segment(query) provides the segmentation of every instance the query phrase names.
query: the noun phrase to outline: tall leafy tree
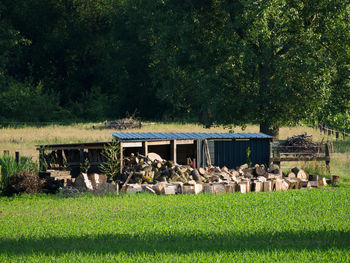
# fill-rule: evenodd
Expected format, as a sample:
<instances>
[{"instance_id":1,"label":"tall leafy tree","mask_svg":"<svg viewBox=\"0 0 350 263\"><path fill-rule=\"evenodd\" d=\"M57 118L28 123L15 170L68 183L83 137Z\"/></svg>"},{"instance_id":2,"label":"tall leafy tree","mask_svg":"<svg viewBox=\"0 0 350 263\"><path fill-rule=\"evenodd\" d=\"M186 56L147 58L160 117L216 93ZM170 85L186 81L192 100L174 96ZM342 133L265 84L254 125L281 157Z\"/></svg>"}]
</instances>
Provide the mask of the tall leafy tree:
<instances>
[{"instance_id":1,"label":"tall leafy tree","mask_svg":"<svg viewBox=\"0 0 350 263\"><path fill-rule=\"evenodd\" d=\"M259 123L261 131L277 137L280 123L289 123L306 117L319 109L329 95L331 79L325 72L329 58L325 53L325 49L319 39L327 23L333 20L329 17L336 16L343 6L341 1L289 1L281 0L259 1L186 1L175 4L171 1L162 2L160 12L165 22L160 25L154 53L157 71L156 79L162 82L160 94L176 108L189 112L206 108L210 113L206 121L230 124L243 124L249 122Z\"/></svg>"}]
</instances>

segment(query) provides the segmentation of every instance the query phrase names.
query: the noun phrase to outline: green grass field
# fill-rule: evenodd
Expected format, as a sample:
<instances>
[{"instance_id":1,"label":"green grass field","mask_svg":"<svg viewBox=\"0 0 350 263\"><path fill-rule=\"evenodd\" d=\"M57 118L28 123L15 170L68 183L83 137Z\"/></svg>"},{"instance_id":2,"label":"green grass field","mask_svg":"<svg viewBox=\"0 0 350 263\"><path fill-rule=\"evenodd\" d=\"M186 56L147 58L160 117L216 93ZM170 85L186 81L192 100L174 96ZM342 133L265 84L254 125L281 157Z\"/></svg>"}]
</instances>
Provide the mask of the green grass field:
<instances>
[{"instance_id":1,"label":"green grass field","mask_svg":"<svg viewBox=\"0 0 350 263\"><path fill-rule=\"evenodd\" d=\"M151 262L338 262L350 262L350 189L319 189L317 190L294 190L286 192L271 192L261 193L209 195L204 194L196 195L157 196L145 194L135 195L106 196L102 197L86 195L73 198L67 198L60 196L24 196L0 199L0 262Z\"/></svg>"}]
</instances>

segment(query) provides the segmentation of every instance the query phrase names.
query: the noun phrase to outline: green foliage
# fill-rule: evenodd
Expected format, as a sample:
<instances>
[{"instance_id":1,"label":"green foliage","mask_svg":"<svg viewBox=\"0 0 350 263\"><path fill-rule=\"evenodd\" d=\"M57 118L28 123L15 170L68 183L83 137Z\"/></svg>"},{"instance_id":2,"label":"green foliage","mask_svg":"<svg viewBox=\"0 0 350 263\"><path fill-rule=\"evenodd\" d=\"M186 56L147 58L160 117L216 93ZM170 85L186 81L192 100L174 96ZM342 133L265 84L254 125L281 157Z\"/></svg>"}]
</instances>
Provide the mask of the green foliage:
<instances>
[{"instance_id":1,"label":"green foliage","mask_svg":"<svg viewBox=\"0 0 350 263\"><path fill-rule=\"evenodd\" d=\"M18 121L77 120L91 120L95 121L122 116L127 112L139 112L141 117L189 120L198 120L208 125L218 123L240 125L248 123L260 123L269 128L282 124L290 124L302 119L332 124L340 128L348 127L350 120L350 84L349 80L350 40L348 18L350 14L349 2L340 0L300 1L269 0L256 2L242 0L234 1L174 1L100 0L48 1L4 0L0 5L0 48L5 51L0 54L0 103L5 103L0 115L2 120Z\"/></svg>"},{"instance_id":2,"label":"green foliage","mask_svg":"<svg viewBox=\"0 0 350 263\"><path fill-rule=\"evenodd\" d=\"M100 166L101 171L107 175L108 180L112 182L116 182L117 174L119 173L120 169L120 145L118 142L114 141L112 142L107 144L104 148L102 152L102 155L104 159L104 161Z\"/></svg>"},{"instance_id":3,"label":"green foliage","mask_svg":"<svg viewBox=\"0 0 350 263\"><path fill-rule=\"evenodd\" d=\"M0 175L1 173L0 182L0 189L2 189L7 186L8 179L10 176L23 171L38 171L38 166L31 158L23 156L21 157L20 158L19 164L17 164L15 158L9 155L5 154L5 155L0 156L0 164L1 170Z\"/></svg>"},{"instance_id":4,"label":"green foliage","mask_svg":"<svg viewBox=\"0 0 350 263\"><path fill-rule=\"evenodd\" d=\"M246 151L247 159L247 163L250 168L252 165L251 154L251 150L249 146Z\"/></svg>"},{"instance_id":5,"label":"green foliage","mask_svg":"<svg viewBox=\"0 0 350 263\"><path fill-rule=\"evenodd\" d=\"M1 262L14 262L18 261L35 262L64 261L75 262L237 262L345 262L349 261L350 223L350 191L345 189L336 190L321 190L252 193L242 194L238 193L217 195L204 194L196 195L157 196L147 194L112 196L102 196L82 195L72 198L65 198L60 196L28 195L12 198L0 198L0 258Z\"/></svg>"},{"instance_id":6,"label":"green foliage","mask_svg":"<svg viewBox=\"0 0 350 263\"><path fill-rule=\"evenodd\" d=\"M307 162L302 165L302 169L306 171L309 174L313 174L321 176L325 176L329 177L330 175L329 171L328 171L326 166L320 165L320 163L319 163L315 161L311 162Z\"/></svg>"},{"instance_id":7,"label":"green foliage","mask_svg":"<svg viewBox=\"0 0 350 263\"><path fill-rule=\"evenodd\" d=\"M348 140L346 141L334 141L333 143L334 147L334 151L337 153L350 153L350 141Z\"/></svg>"},{"instance_id":8,"label":"green foliage","mask_svg":"<svg viewBox=\"0 0 350 263\"><path fill-rule=\"evenodd\" d=\"M80 164L80 169L82 172L87 174L89 169L90 169L90 163L88 158L87 158L83 161L85 162Z\"/></svg>"},{"instance_id":9,"label":"green foliage","mask_svg":"<svg viewBox=\"0 0 350 263\"><path fill-rule=\"evenodd\" d=\"M7 82L7 86L3 87L0 93L0 103L2 106L0 109L0 121L13 120L27 122L31 122L48 121L52 120L52 116L59 110L57 97L53 93L47 92L49 93L44 92L41 84L34 86L29 83L21 83L13 80Z\"/></svg>"}]
</instances>

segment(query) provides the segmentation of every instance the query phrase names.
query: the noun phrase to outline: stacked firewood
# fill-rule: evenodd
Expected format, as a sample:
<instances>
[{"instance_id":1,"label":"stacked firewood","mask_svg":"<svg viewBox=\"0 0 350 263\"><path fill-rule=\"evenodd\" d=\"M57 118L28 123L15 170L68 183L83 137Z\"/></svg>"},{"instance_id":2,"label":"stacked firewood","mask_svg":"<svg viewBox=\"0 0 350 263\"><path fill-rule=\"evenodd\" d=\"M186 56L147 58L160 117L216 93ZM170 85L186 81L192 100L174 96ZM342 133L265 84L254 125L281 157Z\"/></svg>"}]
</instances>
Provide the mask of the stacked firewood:
<instances>
[{"instance_id":1,"label":"stacked firewood","mask_svg":"<svg viewBox=\"0 0 350 263\"><path fill-rule=\"evenodd\" d=\"M285 152L285 153L289 152L296 153L303 152L307 152L314 153L319 152L321 144L312 141L312 137L311 135L309 136L305 134L301 134L303 135L295 135L291 137L287 138L288 139L284 141L279 144L279 148L280 152Z\"/></svg>"},{"instance_id":2,"label":"stacked firewood","mask_svg":"<svg viewBox=\"0 0 350 263\"><path fill-rule=\"evenodd\" d=\"M275 191L293 189L298 189L304 187L317 187L318 183L318 178L311 178L312 182L309 181L309 175L304 171L297 167L293 168L288 175L283 174L278 165L272 165L268 168L263 165L256 165L252 168L245 164L235 169L229 169L225 167L220 168L215 166L211 166L204 168L195 169L188 165L179 165L167 160L163 160L158 154L150 153L146 156L133 154L125 159L121 183L123 185L122 191L129 193L141 192L145 191L153 193L173 193L194 193L207 192L214 193L233 192L237 191L243 193L253 191L257 192L266 191Z\"/></svg>"}]
</instances>

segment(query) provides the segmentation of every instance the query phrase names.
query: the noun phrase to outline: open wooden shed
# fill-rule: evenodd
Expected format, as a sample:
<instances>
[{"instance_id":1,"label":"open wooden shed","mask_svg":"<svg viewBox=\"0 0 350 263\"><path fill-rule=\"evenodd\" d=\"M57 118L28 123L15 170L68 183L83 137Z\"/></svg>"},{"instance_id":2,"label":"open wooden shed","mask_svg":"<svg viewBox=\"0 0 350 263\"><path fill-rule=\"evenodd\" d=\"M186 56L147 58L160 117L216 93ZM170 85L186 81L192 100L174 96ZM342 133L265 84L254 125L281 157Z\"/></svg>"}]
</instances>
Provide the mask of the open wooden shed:
<instances>
[{"instance_id":1,"label":"open wooden shed","mask_svg":"<svg viewBox=\"0 0 350 263\"><path fill-rule=\"evenodd\" d=\"M160 155L164 159L171 160L179 164L187 164L189 160L194 163L196 167L204 167L210 164L222 167L234 168L247 162L247 149L249 148L251 153L250 158L253 164L269 164L270 154L270 145L272 137L262 133L137 133L119 132L112 134L116 141L120 143L120 156L121 160L132 153L146 155L150 152L154 152ZM53 169L70 169L73 176L79 173L81 165L87 159L90 165L90 170L94 172L98 172L99 166L103 161L102 151L109 142L95 142L93 143L57 144L47 145L39 145L38 149L40 153L41 167ZM43 167L43 160L45 160L46 167Z\"/></svg>"},{"instance_id":2,"label":"open wooden shed","mask_svg":"<svg viewBox=\"0 0 350 263\"><path fill-rule=\"evenodd\" d=\"M250 157L253 164L269 164L270 152L270 145L272 137L262 133L112 133L117 141L120 141L124 156L128 156L131 153L138 153L146 154L149 152L154 152L158 154L164 159L171 160L179 164L187 164L188 158L195 161L197 167L205 167L210 163L216 166L225 166L229 168L233 168L247 162L247 149L250 148Z\"/></svg>"}]
</instances>

